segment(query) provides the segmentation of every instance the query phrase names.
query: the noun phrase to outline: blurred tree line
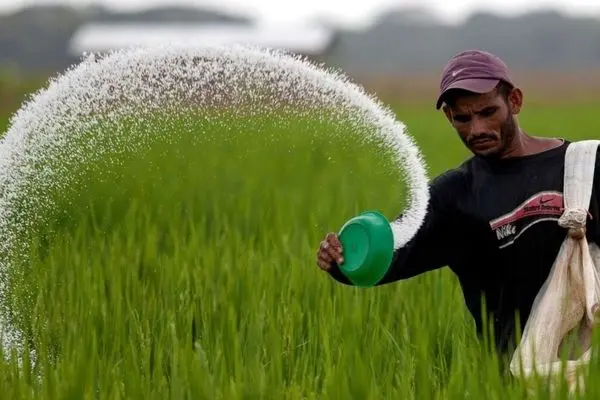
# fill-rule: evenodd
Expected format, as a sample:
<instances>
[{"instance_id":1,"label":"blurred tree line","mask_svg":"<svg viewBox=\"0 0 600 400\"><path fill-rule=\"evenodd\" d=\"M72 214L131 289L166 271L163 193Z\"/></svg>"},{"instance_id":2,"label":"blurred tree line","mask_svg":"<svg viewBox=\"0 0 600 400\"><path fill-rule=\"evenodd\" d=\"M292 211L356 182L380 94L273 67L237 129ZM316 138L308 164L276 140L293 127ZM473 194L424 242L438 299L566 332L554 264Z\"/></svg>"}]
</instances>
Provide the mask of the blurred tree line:
<instances>
[{"instance_id":1,"label":"blurred tree line","mask_svg":"<svg viewBox=\"0 0 600 400\"><path fill-rule=\"evenodd\" d=\"M78 28L87 23L94 22L110 23L125 22L171 22L194 23L212 22L235 23L250 23L249 19L206 10L171 7L150 9L131 13L115 13L100 7L73 8L66 6L35 6L23 9L14 13L0 16L0 67L9 73L51 73L62 70L78 60L68 53L69 41Z\"/></svg>"},{"instance_id":2,"label":"blurred tree line","mask_svg":"<svg viewBox=\"0 0 600 400\"><path fill-rule=\"evenodd\" d=\"M336 40L325 56L325 60L348 71L368 74L414 72L438 72L441 66L453 53L468 48L482 48L500 54L514 69L587 70L600 68L600 21L592 18L571 18L552 11L532 13L517 17L503 17L482 13L474 15L463 24L456 26L443 25L424 11L416 9L389 9L368 27L359 29L337 29ZM75 8L51 5L30 7L7 15L0 15L0 67L13 73L52 73L63 70L78 60L68 53L69 40L78 28L87 22L166 22L197 23L210 22L251 24L252 20L243 16L233 15L207 9L172 7L156 8L127 13L117 13L98 7Z\"/></svg>"}]
</instances>

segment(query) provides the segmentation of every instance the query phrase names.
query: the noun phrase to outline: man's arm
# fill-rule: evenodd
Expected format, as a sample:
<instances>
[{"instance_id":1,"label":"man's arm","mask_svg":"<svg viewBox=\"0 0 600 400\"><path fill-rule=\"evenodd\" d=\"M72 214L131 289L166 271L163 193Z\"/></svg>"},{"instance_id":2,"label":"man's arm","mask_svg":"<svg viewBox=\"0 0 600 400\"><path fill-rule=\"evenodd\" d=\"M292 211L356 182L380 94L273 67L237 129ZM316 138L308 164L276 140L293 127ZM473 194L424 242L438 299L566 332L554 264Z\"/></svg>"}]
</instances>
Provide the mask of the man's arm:
<instances>
[{"instance_id":1,"label":"man's arm","mask_svg":"<svg viewBox=\"0 0 600 400\"><path fill-rule=\"evenodd\" d=\"M388 271L377 286L409 278L430 271L447 266L452 258L456 233L454 228L458 227L452 200L457 195L463 192L454 176L452 177L443 175L439 177L430 184L430 199L426 216L421 226L413 238L403 247L395 251L391 265ZM332 278L343 284L352 285L348 278L340 271L338 266L334 261L332 268L328 271Z\"/></svg>"}]
</instances>

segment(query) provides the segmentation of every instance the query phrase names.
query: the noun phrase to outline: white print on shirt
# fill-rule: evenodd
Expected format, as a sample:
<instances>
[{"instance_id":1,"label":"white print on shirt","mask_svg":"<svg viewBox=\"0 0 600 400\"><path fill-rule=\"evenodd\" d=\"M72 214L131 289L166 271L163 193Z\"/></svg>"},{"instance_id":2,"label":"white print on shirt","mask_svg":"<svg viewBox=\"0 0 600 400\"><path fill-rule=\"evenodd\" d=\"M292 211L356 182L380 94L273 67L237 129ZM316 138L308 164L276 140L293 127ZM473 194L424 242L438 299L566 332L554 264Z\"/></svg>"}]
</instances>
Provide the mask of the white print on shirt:
<instances>
[{"instance_id":1,"label":"white print on shirt","mask_svg":"<svg viewBox=\"0 0 600 400\"><path fill-rule=\"evenodd\" d=\"M530 227L540 222L547 221L557 221L562 214L564 207L564 200L562 192L552 191L543 191L532 196L508 213L489 222L491 229L494 231L499 242L499 248L503 248L512 244Z\"/></svg>"}]
</instances>

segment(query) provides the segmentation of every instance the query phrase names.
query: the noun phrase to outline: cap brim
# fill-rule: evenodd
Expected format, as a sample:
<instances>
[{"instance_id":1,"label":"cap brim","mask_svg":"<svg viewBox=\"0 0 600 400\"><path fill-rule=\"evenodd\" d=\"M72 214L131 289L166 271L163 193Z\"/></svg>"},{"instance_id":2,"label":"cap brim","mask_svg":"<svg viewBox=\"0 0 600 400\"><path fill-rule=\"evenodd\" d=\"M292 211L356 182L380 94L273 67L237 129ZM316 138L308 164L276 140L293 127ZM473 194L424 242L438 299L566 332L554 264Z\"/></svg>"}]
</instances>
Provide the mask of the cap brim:
<instances>
[{"instance_id":1,"label":"cap brim","mask_svg":"<svg viewBox=\"0 0 600 400\"><path fill-rule=\"evenodd\" d=\"M439 96L436 105L436 109L440 109L443 102L443 98L446 93L450 90L457 89L465 90L471 92L479 94L487 93L493 90L497 86L500 81L499 79L464 79L456 82L452 84L443 91Z\"/></svg>"}]
</instances>

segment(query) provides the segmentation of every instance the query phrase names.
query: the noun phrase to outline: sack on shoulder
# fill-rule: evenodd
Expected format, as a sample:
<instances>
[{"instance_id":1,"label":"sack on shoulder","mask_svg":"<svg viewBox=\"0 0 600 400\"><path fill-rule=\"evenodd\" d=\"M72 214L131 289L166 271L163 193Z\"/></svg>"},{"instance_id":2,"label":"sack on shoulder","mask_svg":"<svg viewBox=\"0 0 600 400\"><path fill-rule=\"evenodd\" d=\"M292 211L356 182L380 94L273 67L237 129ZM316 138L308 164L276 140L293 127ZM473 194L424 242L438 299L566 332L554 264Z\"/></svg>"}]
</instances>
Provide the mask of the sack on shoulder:
<instances>
[{"instance_id":1,"label":"sack on shoulder","mask_svg":"<svg viewBox=\"0 0 600 400\"><path fill-rule=\"evenodd\" d=\"M598 321L600 301L600 248L594 243L588 243L585 232L592 190L597 151L600 141L589 140L571 143L566 151L564 178L564 211L558 223L568 231L547 279L535 299L520 342L513 355L510 365L511 372L514 376L527 379L535 377L547 378L551 388L555 388L559 379L565 379L571 393L585 390L584 374L592 353L592 332Z\"/></svg>"}]
</instances>

